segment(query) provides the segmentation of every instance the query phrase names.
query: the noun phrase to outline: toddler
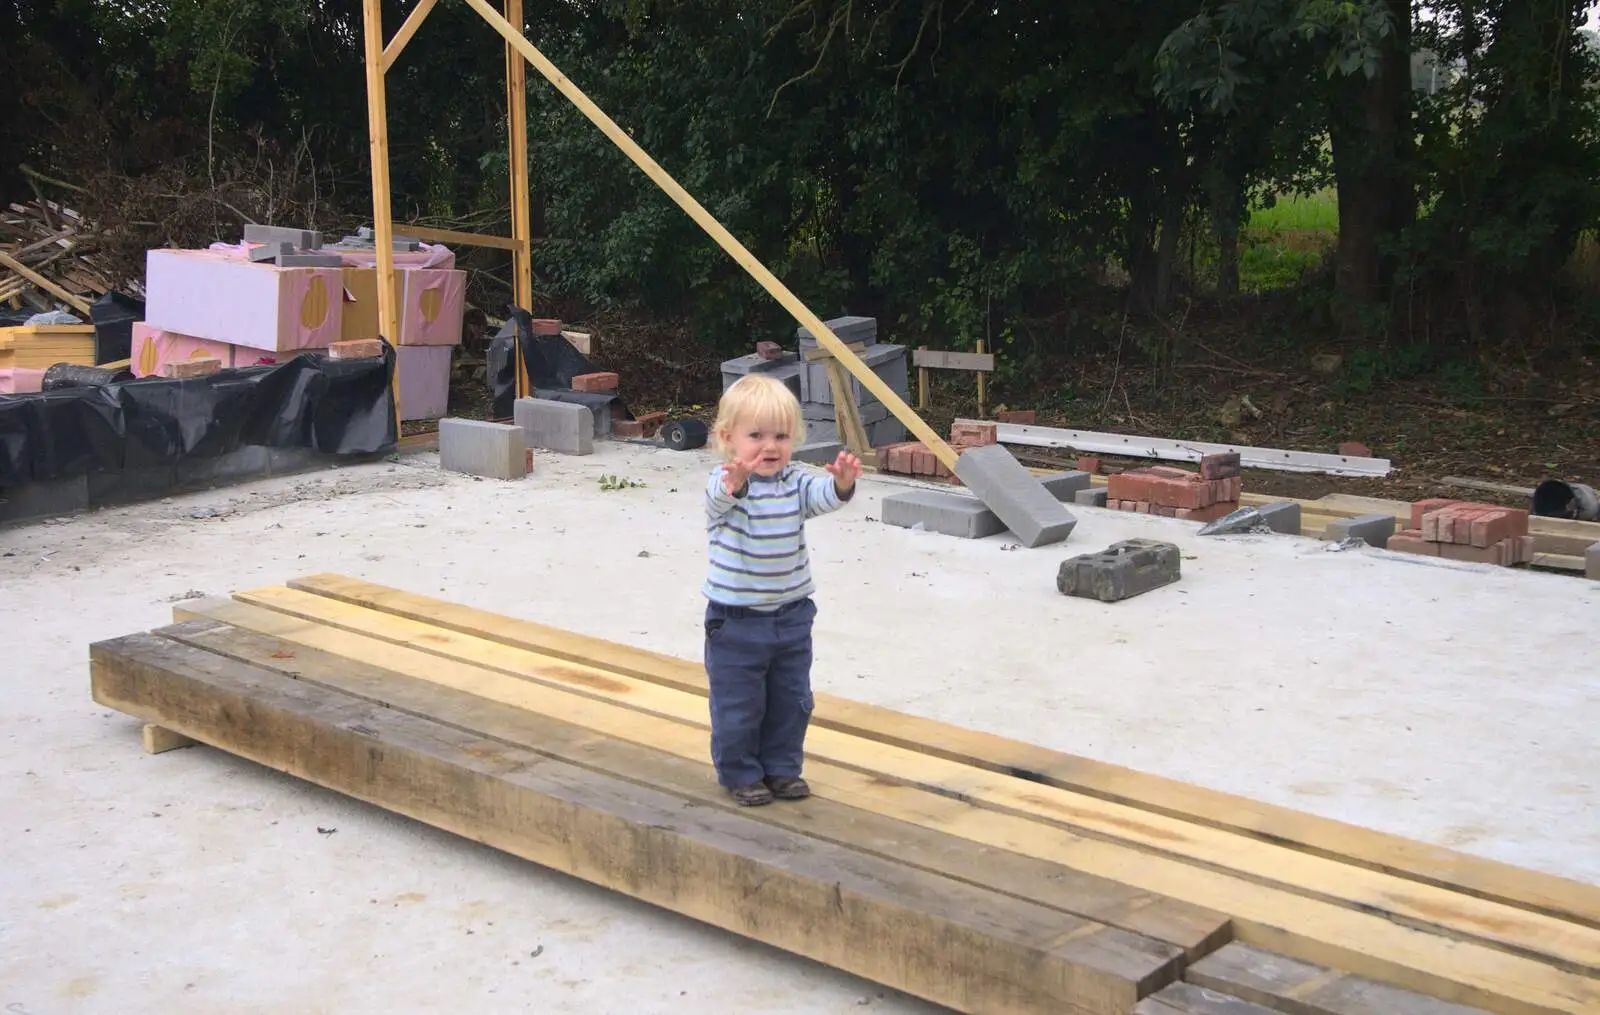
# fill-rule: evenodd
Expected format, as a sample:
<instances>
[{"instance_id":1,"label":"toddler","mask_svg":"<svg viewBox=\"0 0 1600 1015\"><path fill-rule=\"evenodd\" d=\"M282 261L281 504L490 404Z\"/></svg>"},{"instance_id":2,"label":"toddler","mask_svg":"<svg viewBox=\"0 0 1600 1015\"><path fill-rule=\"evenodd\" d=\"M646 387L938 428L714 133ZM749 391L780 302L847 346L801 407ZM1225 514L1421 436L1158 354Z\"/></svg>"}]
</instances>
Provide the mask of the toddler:
<instances>
[{"instance_id":1,"label":"toddler","mask_svg":"<svg viewBox=\"0 0 1600 1015\"><path fill-rule=\"evenodd\" d=\"M709 571L705 584L705 661L710 687L711 753L718 779L739 805L752 806L807 797L810 789L802 777L803 746L813 704L810 682L813 622L816 612L804 525L806 519L840 509L853 495L862 468L857 456L842 450L824 475L794 466L789 459L804 430L799 401L783 383L767 375L750 374L730 386L722 398L712 436L725 461L711 472L706 489Z\"/></svg>"}]
</instances>

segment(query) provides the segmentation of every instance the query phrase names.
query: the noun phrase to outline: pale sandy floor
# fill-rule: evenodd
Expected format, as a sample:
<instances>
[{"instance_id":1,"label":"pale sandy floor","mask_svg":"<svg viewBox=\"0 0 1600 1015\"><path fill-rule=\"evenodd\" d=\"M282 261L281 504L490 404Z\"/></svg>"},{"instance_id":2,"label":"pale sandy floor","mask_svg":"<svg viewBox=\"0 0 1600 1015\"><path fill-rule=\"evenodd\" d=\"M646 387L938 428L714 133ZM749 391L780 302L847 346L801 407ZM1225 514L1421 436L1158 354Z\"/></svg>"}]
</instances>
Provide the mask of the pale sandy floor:
<instances>
[{"instance_id":1,"label":"pale sandy floor","mask_svg":"<svg viewBox=\"0 0 1600 1015\"><path fill-rule=\"evenodd\" d=\"M699 653L703 545L699 497L709 457L606 444L585 460L546 455L528 481L506 484L438 474L434 457L277 480L0 534L0 627L9 641L0 673L0 830L0 1008L9 1013L340 1012L739 1013L930 1012L930 1007L202 748L144 756L136 721L95 706L88 695L87 643L169 623L172 599L281 582L302 573L334 571L689 657ZM1325 814L1594 882L1600 881L1600 686L1594 662L1600 583L1410 560L1373 552L1330 553L1318 542L1285 537L1199 538L1183 523L1086 509L1068 545L1007 552L1005 536L974 542L890 528L876 521L876 502L897 484L868 479L854 505L811 526L819 591L818 688ZM1182 584L1114 607L1064 598L1053 587L1059 560L1136 534L1174 539L1186 552ZM600 492L602 472L646 480L645 488ZM192 519L195 507L228 509L221 518Z\"/></svg>"}]
</instances>

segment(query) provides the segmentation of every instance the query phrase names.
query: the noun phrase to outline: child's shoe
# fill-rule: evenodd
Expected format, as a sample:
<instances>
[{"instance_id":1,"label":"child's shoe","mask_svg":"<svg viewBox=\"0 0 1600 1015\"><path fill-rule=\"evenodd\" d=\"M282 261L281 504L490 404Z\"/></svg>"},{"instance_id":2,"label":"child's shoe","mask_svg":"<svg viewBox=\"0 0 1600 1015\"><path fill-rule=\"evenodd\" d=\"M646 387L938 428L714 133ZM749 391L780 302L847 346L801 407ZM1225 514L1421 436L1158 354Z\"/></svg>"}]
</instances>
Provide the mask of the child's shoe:
<instances>
[{"instance_id":1,"label":"child's shoe","mask_svg":"<svg viewBox=\"0 0 1600 1015\"><path fill-rule=\"evenodd\" d=\"M764 783L759 782L746 786L729 788L729 792L735 802L741 806L759 806L771 803L774 798L773 792Z\"/></svg>"},{"instance_id":2,"label":"child's shoe","mask_svg":"<svg viewBox=\"0 0 1600 1015\"><path fill-rule=\"evenodd\" d=\"M810 788L803 778L795 777L773 777L766 780L766 785L770 790L773 797L783 800L797 800L807 798L810 794Z\"/></svg>"}]
</instances>

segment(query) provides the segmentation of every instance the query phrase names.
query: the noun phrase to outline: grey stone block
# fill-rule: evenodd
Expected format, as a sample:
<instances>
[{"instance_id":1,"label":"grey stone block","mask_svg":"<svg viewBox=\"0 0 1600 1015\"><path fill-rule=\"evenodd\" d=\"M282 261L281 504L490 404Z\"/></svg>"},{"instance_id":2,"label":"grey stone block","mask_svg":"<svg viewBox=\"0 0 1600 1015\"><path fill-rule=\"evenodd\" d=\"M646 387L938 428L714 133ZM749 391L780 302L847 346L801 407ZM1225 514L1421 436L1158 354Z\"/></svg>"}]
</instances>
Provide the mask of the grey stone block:
<instances>
[{"instance_id":1,"label":"grey stone block","mask_svg":"<svg viewBox=\"0 0 1600 1015\"><path fill-rule=\"evenodd\" d=\"M1370 514L1354 518L1337 520L1329 523L1325 532L1325 538L1331 541L1341 541L1348 538L1359 538L1375 548L1385 548L1390 537L1396 532L1396 516L1389 514Z\"/></svg>"},{"instance_id":2,"label":"grey stone block","mask_svg":"<svg viewBox=\"0 0 1600 1015\"><path fill-rule=\"evenodd\" d=\"M274 261L280 256L293 254L295 250L294 243L268 243L251 249L248 255L250 262L263 262Z\"/></svg>"},{"instance_id":3,"label":"grey stone block","mask_svg":"<svg viewBox=\"0 0 1600 1015\"><path fill-rule=\"evenodd\" d=\"M910 528L920 523L926 529L948 535L964 538L983 538L1004 532L1007 528L997 515L975 498L961 494L922 490L915 490L892 495L883 499L880 509L882 521L888 524Z\"/></svg>"},{"instance_id":4,"label":"grey stone block","mask_svg":"<svg viewBox=\"0 0 1600 1015\"><path fill-rule=\"evenodd\" d=\"M1074 501L1077 494L1092 487L1092 477L1087 471L1068 471L1045 477L1041 480L1044 487L1058 500L1064 502Z\"/></svg>"},{"instance_id":5,"label":"grey stone block","mask_svg":"<svg viewBox=\"0 0 1600 1015\"><path fill-rule=\"evenodd\" d=\"M827 327L842 341L848 343L862 341L870 344L875 341L878 333L876 318L856 316L845 316L824 321ZM820 343L807 327L802 326L796 329L796 336L802 346L809 345L814 347Z\"/></svg>"},{"instance_id":6,"label":"grey stone block","mask_svg":"<svg viewBox=\"0 0 1600 1015\"><path fill-rule=\"evenodd\" d=\"M1180 580L1180 554L1177 545L1154 540L1132 539L1113 544L1104 551L1082 555L1063 561L1058 572L1057 589L1064 595L1098 600L1106 603L1119 602Z\"/></svg>"},{"instance_id":7,"label":"grey stone block","mask_svg":"<svg viewBox=\"0 0 1600 1015\"><path fill-rule=\"evenodd\" d=\"M1586 569L1586 578L1600 580L1600 542L1596 542L1588 548L1585 555Z\"/></svg>"},{"instance_id":8,"label":"grey stone block","mask_svg":"<svg viewBox=\"0 0 1600 1015\"><path fill-rule=\"evenodd\" d=\"M339 268L344 266L343 258L336 254L302 253L294 253L286 254L280 253L276 259L276 263L279 267L288 268Z\"/></svg>"},{"instance_id":9,"label":"grey stone block","mask_svg":"<svg viewBox=\"0 0 1600 1015\"><path fill-rule=\"evenodd\" d=\"M615 416L614 407L620 404L620 397L611 392L582 392L569 389L535 389L534 397L543 400L574 403L588 407L593 417L595 438L605 438L611 435Z\"/></svg>"},{"instance_id":10,"label":"grey stone block","mask_svg":"<svg viewBox=\"0 0 1600 1015\"><path fill-rule=\"evenodd\" d=\"M868 446L873 447L881 447L888 444L899 443L908 439L907 429L897 418L887 417L876 422L864 424ZM807 421L805 438L808 443L842 440L830 413L827 421Z\"/></svg>"},{"instance_id":11,"label":"grey stone block","mask_svg":"<svg viewBox=\"0 0 1600 1015\"><path fill-rule=\"evenodd\" d=\"M0 490L0 524L24 522L86 511L90 506L87 477L80 476L68 479L43 481Z\"/></svg>"},{"instance_id":12,"label":"grey stone block","mask_svg":"<svg viewBox=\"0 0 1600 1015\"><path fill-rule=\"evenodd\" d=\"M1302 525L1301 516L1301 504L1292 501L1270 503L1257 509L1262 522L1275 532L1294 535L1301 534Z\"/></svg>"},{"instance_id":13,"label":"grey stone block","mask_svg":"<svg viewBox=\"0 0 1600 1015\"><path fill-rule=\"evenodd\" d=\"M1107 507L1108 493L1107 487L1092 487L1075 492L1074 502L1079 505L1103 508Z\"/></svg>"},{"instance_id":14,"label":"grey stone block","mask_svg":"<svg viewBox=\"0 0 1600 1015\"><path fill-rule=\"evenodd\" d=\"M993 444L968 449L958 457L955 471L958 478L992 510L1025 547L1034 547L1065 540L1076 526L1077 520L1036 478L1021 465L1003 445Z\"/></svg>"},{"instance_id":15,"label":"grey stone block","mask_svg":"<svg viewBox=\"0 0 1600 1015\"><path fill-rule=\"evenodd\" d=\"M786 384L798 400L802 398L801 372L803 364L792 358L781 361L769 361L755 354L745 356L722 362L721 367L724 392L742 377L752 373L767 373Z\"/></svg>"},{"instance_id":16,"label":"grey stone block","mask_svg":"<svg viewBox=\"0 0 1600 1015\"><path fill-rule=\"evenodd\" d=\"M291 244L297 249L318 249L323 245L320 231L253 224L246 224L243 229L243 240L248 243L286 243Z\"/></svg>"},{"instance_id":17,"label":"grey stone block","mask_svg":"<svg viewBox=\"0 0 1600 1015\"><path fill-rule=\"evenodd\" d=\"M793 460L810 464L821 465L832 463L844 448L843 444L836 441L820 441L806 444L794 450L791 456Z\"/></svg>"},{"instance_id":18,"label":"grey stone block","mask_svg":"<svg viewBox=\"0 0 1600 1015\"><path fill-rule=\"evenodd\" d=\"M513 407L515 424L524 432L527 446L578 455L592 454L595 425L593 414L588 406L577 403L534 398L521 398L516 400Z\"/></svg>"},{"instance_id":19,"label":"grey stone block","mask_svg":"<svg viewBox=\"0 0 1600 1015\"><path fill-rule=\"evenodd\" d=\"M858 357L904 401L909 400L909 377L908 358L905 347L894 345L870 345ZM825 362L804 363L800 377L802 402L832 406L833 400ZM864 411L881 403L877 396L867 390L851 375L847 386L856 405Z\"/></svg>"},{"instance_id":20,"label":"grey stone block","mask_svg":"<svg viewBox=\"0 0 1600 1015\"><path fill-rule=\"evenodd\" d=\"M802 418L808 422L834 422L836 413L833 403L822 403L802 402ZM874 399L869 405L858 406L857 413L864 426L870 426L891 416L887 406Z\"/></svg>"},{"instance_id":21,"label":"grey stone block","mask_svg":"<svg viewBox=\"0 0 1600 1015\"><path fill-rule=\"evenodd\" d=\"M523 478L527 474L526 443L522 428L514 425L447 417L440 421L438 433L441 468L449 471L506 480Z\"/></svg>"}]
</instances>

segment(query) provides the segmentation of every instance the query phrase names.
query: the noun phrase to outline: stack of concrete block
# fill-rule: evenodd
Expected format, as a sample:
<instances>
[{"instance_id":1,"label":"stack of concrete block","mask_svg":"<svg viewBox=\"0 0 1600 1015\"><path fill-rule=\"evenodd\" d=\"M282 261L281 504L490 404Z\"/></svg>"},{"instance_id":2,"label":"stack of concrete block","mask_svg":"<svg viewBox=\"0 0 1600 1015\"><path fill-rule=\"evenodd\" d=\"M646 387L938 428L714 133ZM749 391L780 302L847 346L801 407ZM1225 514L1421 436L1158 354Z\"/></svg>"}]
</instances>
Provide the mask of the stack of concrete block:
<instances>
[{"instance_id":1,"label":"stack of concrete block","mask_svg":"<svg viewBox=\"0 0 1600 1015\"><path fill-rule=\"evenodd\" d=\"M1439 498L1420 501L1412 504L1411 527L1389 538L1387 545L1389 550L1470 562L1512 566L1531 562L1535 543L1529 532L1529 511L1495 505Z\"/></svg>"},{"instance_id":2,"label":"stack of concrete block","mask_svg":"<svg viewBox=\"0 0 1600 1015\"><path fill-rule=\"evenodd\" d=\"M1206 522L1223 517L1237 509L1242 490L1239 455L1235 452L1204 456L1198 473L1168 466L1155 466L1131 470L1110 477L1107 486L1107 508Z\"/></svg>"}]
</instances>

